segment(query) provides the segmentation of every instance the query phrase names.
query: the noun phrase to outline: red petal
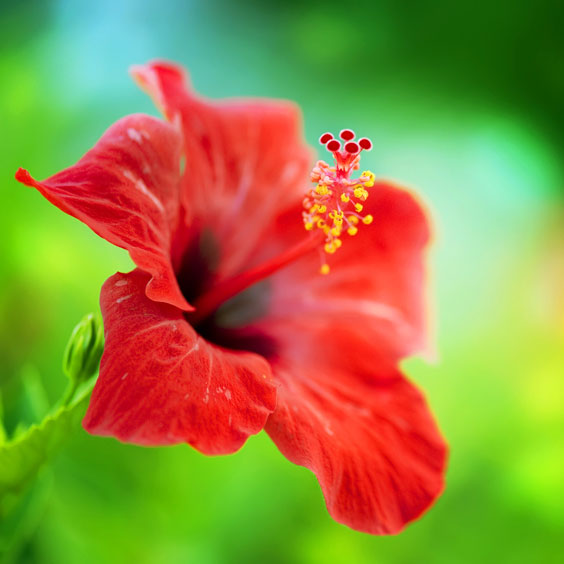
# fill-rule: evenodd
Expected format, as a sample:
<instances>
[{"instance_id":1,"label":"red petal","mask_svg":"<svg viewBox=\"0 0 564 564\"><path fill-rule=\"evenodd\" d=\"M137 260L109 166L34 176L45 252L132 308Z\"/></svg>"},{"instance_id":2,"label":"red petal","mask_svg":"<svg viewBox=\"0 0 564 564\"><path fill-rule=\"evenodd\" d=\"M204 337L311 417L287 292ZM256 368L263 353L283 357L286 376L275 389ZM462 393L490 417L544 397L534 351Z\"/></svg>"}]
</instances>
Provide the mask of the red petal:
<instances>
[{"instance_id":1,"label":"red petal","mask_svg":"<svg viewBox=\"0 0 564 564\"><path fill-rule=\"evenodd\" d=\"M132 73L142 87L148 91L171 121L180 115L184 133L185 151L187 158L184 179L185 206L188 214L187 224L193 216L212 226L223 247L223 257L220 274L233 273L243 266L280 210L301 199L307 188L311 153L303 140L300 111L296 105L285 101L261 100L212 102L198 97L189 89L184 72L180 68L168 63L154 63L143 66L133 67Z\"/></svg>"},{"instance_id":2,"label":"red petal","mask_svg":"<svg viewBox=\"0 0 564 564\"><path fill-rule=\"evenodd\" d=\"M370 383L367 378L357 378L349 372L333 370L327 365L302 364L289 367L278 366L274 369L277 379L282 382L278 392L278 406L267 422L266 430L281 451L289 460L312 470L318 478L330 513L334 519L357 530L374 534L395 534L429 507L443 489L446 452L446 446L421 395L416 388L398 374L376 374Z\"/></svg>"},{"instance_id":3,"label":"red petal","mask_svg":"<svg viewBox=\"0 0 564 564\"><path fill-rule=\"evenodd\" d=\"M423 210L409 193L381 182L372 188L365 210L375 216L373 225L360 225L357 237L343 237L343 246L328 259L332 269L328 276L320 276L317 258L309 256L277 273L270 281L271 301L269 314L253 326L277 341L277 353L271 360L274 376L280 383L277 408L265 428L283 453L292 461L310 468L318 477L330 511L335 519L359 530L377 534L396 533L425 510L442 491L446 447L419 392L397 372L397 364L401 358L423 347L426 342L423 253L429 238L429 229ZM276 255L278 245L288 245L304 237L298 208L280 218L264 254Z\"/></svg>"},{"instance_id":4,"label":"red petal","mask_svg":"<svg viewBox=\"0 0 564 564\"><path fill-rule=\"evenodd\" d=\"M15 175L20 182L36 188L52 203L62 210L85 223L96 233L110 242L129 251L132 259L138 266L153 275L146 288L147 296L154 300L165 302L187 310L191 310L178 287L170 259L171 239L178 222L181 137L174 127L158 119L142 115L132 115L122 119L109 128L95 146L75 165L42 182L37 182L22 168Z\"/></svg>"},{"instance_id":5,"label":"red petal","mask_svg":"<svg viewBox=\"0 0 564 564\"><path fill-rule=\"evenodd\" d=\"M182 311L172 306L148 300L143 291L149 277L142 271L136 270L128 274L118 273L107 280L102 289L101 304L105 327L106 341L99 377L83 424L86 430L94 434L113 436L123 441L144 445L162 445L187 442L205 454L228 454L240 448L249 435L259 432L275 406L276 392L268 363L260 356L247 352L231 351L214 346L200 337L184 319Z\"/></svg>"}]
</instances>

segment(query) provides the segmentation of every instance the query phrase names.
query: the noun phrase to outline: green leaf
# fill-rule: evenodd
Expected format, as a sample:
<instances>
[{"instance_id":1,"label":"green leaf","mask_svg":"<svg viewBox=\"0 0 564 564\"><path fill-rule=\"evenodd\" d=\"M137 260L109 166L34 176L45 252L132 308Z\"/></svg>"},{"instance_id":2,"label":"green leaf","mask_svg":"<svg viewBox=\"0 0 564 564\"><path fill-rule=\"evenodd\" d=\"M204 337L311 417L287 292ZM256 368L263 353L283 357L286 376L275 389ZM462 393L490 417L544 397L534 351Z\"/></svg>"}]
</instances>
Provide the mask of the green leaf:
<instances>
[{"instance_id":1,"label":"green leaf","mask_svg":"<svg viewBox=\"0 0 564 564\"><path fill-rule=\"evenodd\" d=\"M46 511L53 487L53 472L46 471L27 489L23 495L19 496L14 508L8 516L3 516L0 522L0 561L4 564L14 564L24 561L22 554L42 521Z\"/></svg>"},{"instance_id":2,"label":"green leaf","mask_svg":"<svg viewBox=\"0 0 564 564\"><path fill-rule=\"evenodd\" d=\"M7 433L5 429L3 421L4 421L4 412L2 395L1 388L0 391L0 448L4 445L7 439Z\"/></svg>"},{"instance_id":3,"label":"green leaf","mask_svg":"<svg viewBox=\"0 0 564 564\"><path fill-rule=\"evenodd\" d=\"M84 414L96 378L93 377L79 387L68 402L57 407L38 424L34 424L13 439L0 443L0 519L8 513L14 506L27 485L34 479L41 468L53 455L77 427Z\"/></svg>"}]
</instances>

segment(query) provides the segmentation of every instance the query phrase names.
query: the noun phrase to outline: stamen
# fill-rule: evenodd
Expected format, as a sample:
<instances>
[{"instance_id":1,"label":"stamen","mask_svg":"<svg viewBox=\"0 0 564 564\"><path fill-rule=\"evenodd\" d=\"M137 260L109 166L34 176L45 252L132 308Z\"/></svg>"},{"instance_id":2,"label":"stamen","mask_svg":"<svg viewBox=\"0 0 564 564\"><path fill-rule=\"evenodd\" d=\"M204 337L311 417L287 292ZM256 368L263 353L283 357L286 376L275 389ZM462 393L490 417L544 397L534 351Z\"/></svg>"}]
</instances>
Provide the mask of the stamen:
<instances>
[{"instance_id":1,"label":"stamen","mask_svg":"<svg viewBox=\"0 0 564 564\"><path fill-rule=\"evenodd\" d=\"M368 188L374 186L375 176L371 171L364 171L358 179L351 178L352 172L359 169L360 153L364 150L372 150L372 141L367 138L362 138L357 142L353 141L355 134L351 129L343 129L339 135L345 143L341 152L341 143L330 133L322 134L319 142L334 154L335 166L331 166L323 161L318 161L311 173L311 180L317 185L308 192L303 201L304 209L303 216L304 226L307 231L315 231L323 236L322 255L333 255L343 244L342 236L345 232L350 236L355 236L358 232L359 223L369 225L374 220L370 214L363 216L359 215L369 194ZM324 258L319 273L327 275L331 269Z\"/></svg>"}]
</instances>

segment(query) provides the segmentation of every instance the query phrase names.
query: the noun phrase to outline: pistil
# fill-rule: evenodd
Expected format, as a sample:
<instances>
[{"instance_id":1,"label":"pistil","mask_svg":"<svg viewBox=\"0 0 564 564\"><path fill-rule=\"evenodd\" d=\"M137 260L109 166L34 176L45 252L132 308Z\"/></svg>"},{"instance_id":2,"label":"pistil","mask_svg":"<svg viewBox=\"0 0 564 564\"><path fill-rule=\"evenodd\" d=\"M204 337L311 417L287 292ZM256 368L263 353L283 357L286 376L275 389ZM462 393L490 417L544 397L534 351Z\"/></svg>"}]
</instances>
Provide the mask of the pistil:
<instances>
[{"instance_id":1,"label":"pistil","mask_svg":"<svg viewBox=\"0 0 564 564\"><path fill-rule=\"evenodd\" d=\"M218 283L196 299L194 303L195 311L186 314L187 320L193 325L197 325L216 311L223 303L259 281L264 279L298 259L316 249L322 249L321 254L325 257L336 252L344 244L341 238L344 233L355 236L361 223L367 225L373 222L372 215L361 215L365 202L369 195L368 189L374 185L374 173L365 170L358 179L351 178L352 173L359 168L360 154L363 150L369 150L373 147L370 139L364 138L354 141L355 134L349 128L339 132L344 144L343 150L340 142L329 133L322 134L320 141L333 155L335 162L333 167L323 161L318 161L312 171L311 180L317 185L308 192L303 202L304 207L303 218L305 230L311 233L302 241L273 258L245 272ZM325 259L320 268L320 274L329 274L330 268Z\"/></svg>"}]
</instances>

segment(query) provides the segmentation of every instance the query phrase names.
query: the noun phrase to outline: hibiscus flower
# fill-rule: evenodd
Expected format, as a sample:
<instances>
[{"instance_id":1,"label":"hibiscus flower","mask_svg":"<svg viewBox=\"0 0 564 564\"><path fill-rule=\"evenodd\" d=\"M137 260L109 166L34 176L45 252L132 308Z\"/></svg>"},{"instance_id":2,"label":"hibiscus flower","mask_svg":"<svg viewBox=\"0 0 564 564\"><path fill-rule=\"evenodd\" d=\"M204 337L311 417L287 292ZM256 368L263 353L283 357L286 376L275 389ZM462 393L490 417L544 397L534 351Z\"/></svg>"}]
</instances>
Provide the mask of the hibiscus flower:
<instances>
[{"instance_id":1,"label":"hibiscus flower","mask_svg":"<svg viewBox=\"0 0 564 564\"><path fill-rule=\"evenodd\" d=\"M38 189L52 204L81 221L106 240L128 251L137 268L129 273L116 273L103 284L100 297L106 344L99 375L83 425L88 432L140 445L167 445L185 442L207 455L226 454L238 450L249 437L264 428L286 458L313 471L319 480L329 512L336 520L358 530L376 534L396 533L430 506L443 489L446 447L422 394L397 368L401 359L425 348L424 252L429 239L428 222L418 202L405 190L374 178L367 170L355 179L361 150L371 148L369 139L355 141L352 130L341 131L342 143L327 133L320 139L335 159L333 167L319 160L308 179L312 153L303 140L299 110L292 103L268 100L210 102L195 95L181 69L169 63L157 62L133 68L133 77L153 98L168 120L133 114L115 123L77 164L39 183L21 168L15 175L20 182Z\"/></svg>"}]
</instances>

